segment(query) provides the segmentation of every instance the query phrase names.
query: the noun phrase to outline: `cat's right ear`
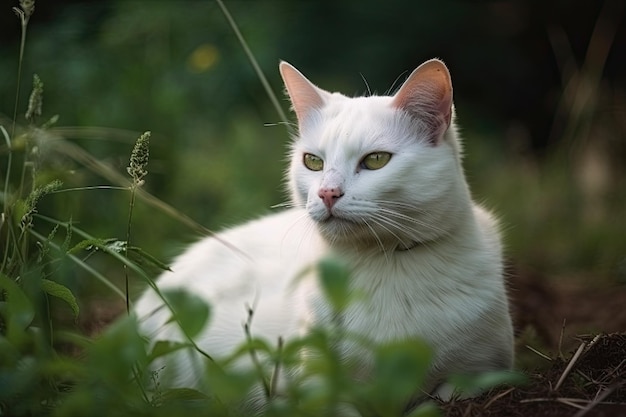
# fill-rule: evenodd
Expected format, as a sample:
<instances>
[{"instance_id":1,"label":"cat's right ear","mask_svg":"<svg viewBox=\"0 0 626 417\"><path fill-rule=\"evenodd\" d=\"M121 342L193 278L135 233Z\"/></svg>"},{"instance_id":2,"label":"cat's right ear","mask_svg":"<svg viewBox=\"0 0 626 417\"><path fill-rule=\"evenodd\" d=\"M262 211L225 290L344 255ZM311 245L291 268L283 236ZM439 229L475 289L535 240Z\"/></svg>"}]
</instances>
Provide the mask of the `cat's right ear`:
<instances>
[{"instance_id":1,"label":"cat's right ear","mask_svg":"<svg viewBox=\"0 0 626 417\"><path fill-rule=\"evenodd\" d=\"M452 111L452 86L449 71L443 62L437 59L432 59L422 64L410 74L408 78L395 95L392 104L396 108L402 109L424 122L428 128L430 135L430 142L436 145L439 137L448 129L451 123Z\"/></svg>"},{"instance_id":2,"label":"cat's right ear","mask_svg":"<svg viewBox=\"0 0 626 417\"><path fill-rule=\"evenodd\" d=\"M327 92L318 88L312 83L301 73L294 67L285 61L281 61L279 68L281 76L284 82L286 89L291 101L293 109L296 114L299 124L301 127L311 112L324 106L325 102L324 96L328 94Z\"/></svg>"}]
</instances>

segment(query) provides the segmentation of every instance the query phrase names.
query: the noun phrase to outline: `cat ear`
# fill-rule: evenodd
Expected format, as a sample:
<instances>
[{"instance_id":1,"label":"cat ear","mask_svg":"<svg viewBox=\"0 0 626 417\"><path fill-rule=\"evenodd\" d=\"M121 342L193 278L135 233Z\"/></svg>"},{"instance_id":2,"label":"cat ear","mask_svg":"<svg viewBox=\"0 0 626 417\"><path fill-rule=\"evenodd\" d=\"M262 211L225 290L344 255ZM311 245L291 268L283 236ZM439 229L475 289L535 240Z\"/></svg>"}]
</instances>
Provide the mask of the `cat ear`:
<instances>
[{"instance_id":1,"label":"cat ear","mask_svg":"<svg viewBox=\"0 0 626 417\"><path fill-rule=\"evenodd\" d=\"M312 84L307 78L294 67L285 61L281 61L279 68L282 78L284 82L294 110L296 114L299 123L301 126L312 110L318 109L324 106L325 102L324 98L328 93Z\"/></svg>"},{"instance_id":2,"label":"cat ear","mask_svg":"<svg viewBox=\"0 0 626 417\"><path fill-rule=\"evenodd\" d=\"M443 62L435 58L424 63L414 70L395 95L392 104L396 108L402 109L421 121L425 122L432 135L431 140L432 144L436 145L440 137L450 127L452 111L452 86L449 71Z\"/></svg>"}]
</instances>

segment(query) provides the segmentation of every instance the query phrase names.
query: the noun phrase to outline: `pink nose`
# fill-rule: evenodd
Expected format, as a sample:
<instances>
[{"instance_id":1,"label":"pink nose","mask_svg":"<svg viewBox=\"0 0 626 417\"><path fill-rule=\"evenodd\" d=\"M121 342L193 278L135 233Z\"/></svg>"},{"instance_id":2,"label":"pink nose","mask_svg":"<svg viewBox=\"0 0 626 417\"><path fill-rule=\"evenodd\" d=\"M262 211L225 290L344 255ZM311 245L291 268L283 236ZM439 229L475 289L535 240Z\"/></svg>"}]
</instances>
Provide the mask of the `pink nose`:
<instances>
[{"instance_id":1,"label":"pink nose","mask_svg":"<svg viewBox=\"0 0 626 417\"><path fill-rule=\"evenodd\" d=\"M343 194L341 188L321 188L318 192L318 196L322 199L324 203L329 210L333 207L336 202Z\"/></svg>"}]
</instances>

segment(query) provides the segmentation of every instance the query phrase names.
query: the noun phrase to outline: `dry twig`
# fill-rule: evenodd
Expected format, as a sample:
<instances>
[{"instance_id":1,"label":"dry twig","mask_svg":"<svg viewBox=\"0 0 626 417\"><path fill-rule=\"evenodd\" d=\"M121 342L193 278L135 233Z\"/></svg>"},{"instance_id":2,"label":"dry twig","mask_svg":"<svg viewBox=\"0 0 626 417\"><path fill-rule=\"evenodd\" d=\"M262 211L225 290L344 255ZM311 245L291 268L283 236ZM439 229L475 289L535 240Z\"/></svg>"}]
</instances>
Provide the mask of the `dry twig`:
<instances>
[{"instance_id":1,"label":"dry twig","mask_svg":"<svg viewBox=\"0 0 626 417\"><path fill-rule=\"evenodd\" d=\"M560 387L567 376L571 371L576 362L580 357L586 345L586 342L582 342L573 356L557 382L556 386L554 387L554 391L557 391Z\"/></svg>"}]
</instances>

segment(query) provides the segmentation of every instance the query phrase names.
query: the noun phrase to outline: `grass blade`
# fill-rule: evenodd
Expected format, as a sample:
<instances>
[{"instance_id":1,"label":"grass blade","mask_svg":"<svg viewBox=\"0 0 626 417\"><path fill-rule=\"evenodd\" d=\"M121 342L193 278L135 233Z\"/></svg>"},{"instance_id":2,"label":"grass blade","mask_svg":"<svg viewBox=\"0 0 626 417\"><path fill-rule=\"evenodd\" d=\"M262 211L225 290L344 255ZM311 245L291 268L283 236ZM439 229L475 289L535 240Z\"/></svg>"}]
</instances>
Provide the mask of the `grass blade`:
<instances>
[{"instance_id":1,"label":"grass blade","mask_svg":"<svg viewBox=\"0 0 626 417\"><path fill-rule=\"evenodd\" d=\"M228 10L223 3L222 0L216 0L221 10L239 41L245 53L258 77L266 92L269 98L276 110L282 122L287 123L288 121L287 117L280 104L268 81L260 67L255 57L244 38L239 29L238 26Z\"/></svg>"}]
</instances>

